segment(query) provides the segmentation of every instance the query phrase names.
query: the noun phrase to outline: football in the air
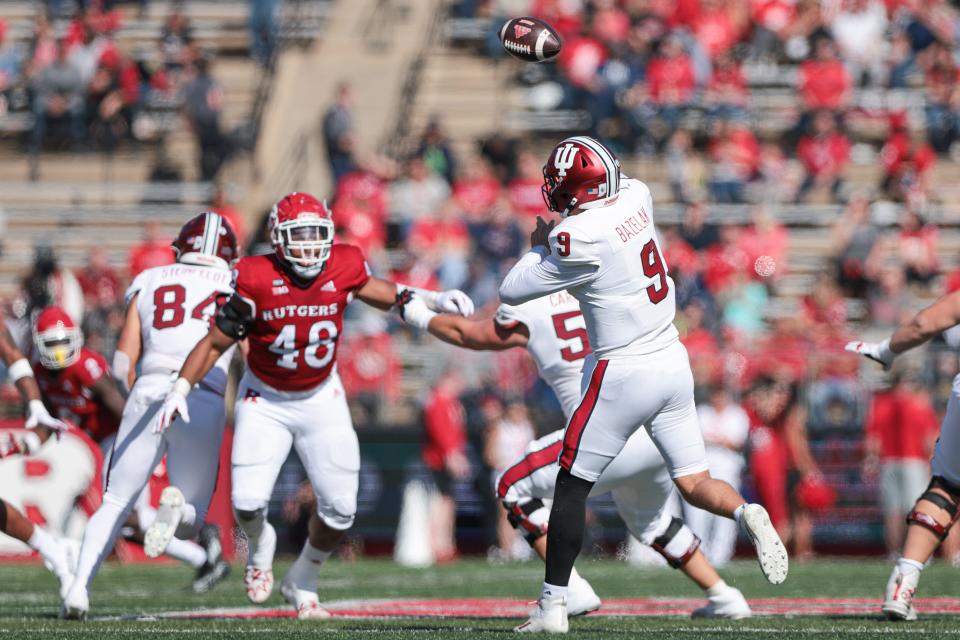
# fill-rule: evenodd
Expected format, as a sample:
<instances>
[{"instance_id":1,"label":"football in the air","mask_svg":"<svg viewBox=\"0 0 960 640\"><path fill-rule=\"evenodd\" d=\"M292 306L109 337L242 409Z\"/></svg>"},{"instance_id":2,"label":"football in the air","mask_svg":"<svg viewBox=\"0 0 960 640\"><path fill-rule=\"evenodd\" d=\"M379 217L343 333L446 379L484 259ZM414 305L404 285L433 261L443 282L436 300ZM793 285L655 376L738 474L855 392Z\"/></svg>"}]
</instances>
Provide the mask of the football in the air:
<instances>
[{"instance_id":1,"label":"football in the air","mask_svg":"<svg viewBox=\"0 0 960 640\"><path fill-rule=\"evenodd\" d=\"M500 40L505 50L516 58L531 62L541 62L555 58L561 50L561 40L556 31L548 24L534 17L521 17L508 20L500 30Z\"/></svg>"}]
</instances>

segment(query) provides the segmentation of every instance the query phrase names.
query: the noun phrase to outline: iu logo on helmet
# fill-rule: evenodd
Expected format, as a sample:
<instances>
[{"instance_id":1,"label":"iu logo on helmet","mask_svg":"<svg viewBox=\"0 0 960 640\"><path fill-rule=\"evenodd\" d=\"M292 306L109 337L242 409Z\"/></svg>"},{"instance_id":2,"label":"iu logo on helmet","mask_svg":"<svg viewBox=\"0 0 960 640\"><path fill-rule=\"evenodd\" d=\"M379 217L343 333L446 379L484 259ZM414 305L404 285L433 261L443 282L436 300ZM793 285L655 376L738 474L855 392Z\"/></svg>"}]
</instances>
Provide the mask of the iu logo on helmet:
<instances>
[{"instance_id":1,"label":"iu logo on helmet","mask_svg":"<svg viewBox=\"0 0 960 640\"><path fill-rule=\"evenodd\" d=\"M576 154L580 149L570 142L562 147L558 148L554 160L554 164L558 171L558 177L565 177L567 170L573 167Z\"/></svg>"}]
</instances>

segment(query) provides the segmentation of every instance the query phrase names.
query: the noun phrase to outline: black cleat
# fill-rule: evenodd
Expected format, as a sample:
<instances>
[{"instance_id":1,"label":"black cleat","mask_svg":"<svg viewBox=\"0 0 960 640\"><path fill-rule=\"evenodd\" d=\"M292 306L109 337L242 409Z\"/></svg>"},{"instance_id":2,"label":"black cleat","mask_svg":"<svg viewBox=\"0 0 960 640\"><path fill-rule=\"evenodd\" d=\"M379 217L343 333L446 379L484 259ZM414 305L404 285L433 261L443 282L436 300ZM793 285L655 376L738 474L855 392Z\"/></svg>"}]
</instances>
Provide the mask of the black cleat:
<instances>
[{"instance_id":1,"label":"black cleat","mask_svg":"<svg viewBox=\"0 0 960 640\"><path fill-rule=\"evenodd\" d=\"M220 532L218 526L211 524L205 524L201 530L199 536L199 544L207 551L207 560L197 571L196 577L193 583L193 589L195 593L206 593L227 577L230 571L230 566L223 558L220 540Z\"/></svg>"}]
</instances>

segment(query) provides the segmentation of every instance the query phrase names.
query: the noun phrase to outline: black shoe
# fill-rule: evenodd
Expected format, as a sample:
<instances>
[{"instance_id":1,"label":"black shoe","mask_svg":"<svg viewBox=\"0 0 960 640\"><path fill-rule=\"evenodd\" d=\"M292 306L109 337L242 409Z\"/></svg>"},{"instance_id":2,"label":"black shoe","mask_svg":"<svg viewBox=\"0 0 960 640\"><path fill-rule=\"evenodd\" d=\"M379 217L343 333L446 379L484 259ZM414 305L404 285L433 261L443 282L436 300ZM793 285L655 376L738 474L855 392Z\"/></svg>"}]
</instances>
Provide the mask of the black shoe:
<instances>
[{"instance_id":1,"label":"black shoe","mask_svg":"<svg viewBox=\"0 0 960 640\"><path fill-rule=\"evenodd\" d=\"M227 577L230 571L230 565L223 559L219 528L212 524L205 524L201 530L199 536L199 544L207 551L207 560L197 571L196 577L193 583L193 590L197 593L206 593Z\"/></svg>"}]
</instances>

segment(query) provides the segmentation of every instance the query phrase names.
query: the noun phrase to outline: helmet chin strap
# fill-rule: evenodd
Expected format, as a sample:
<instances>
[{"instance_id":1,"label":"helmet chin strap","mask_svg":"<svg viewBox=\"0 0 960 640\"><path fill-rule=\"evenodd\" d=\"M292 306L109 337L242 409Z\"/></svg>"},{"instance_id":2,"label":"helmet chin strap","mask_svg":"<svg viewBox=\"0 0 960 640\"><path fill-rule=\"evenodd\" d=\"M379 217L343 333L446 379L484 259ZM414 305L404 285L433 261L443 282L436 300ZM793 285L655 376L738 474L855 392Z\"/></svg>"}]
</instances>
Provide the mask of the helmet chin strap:
<instances>
[{"instance_id":1,"label":"helmet chin strap","mask_svg":"<svg viewBox=\"0 0 960 640\"><path fill-rule=\"evenodd\" d=\"M325 263L322 263L308 267L291 263L290 265L293 271L299 276L306 279L312 279L318 276L322 271Z\"/></svg>"},{"instance_id":2,"label":"helmet chin strap","mask_svg":"<svg viewBox=\"0 0 960 640\"><path fill-rule=\"evenodd\" d=\"M576 207L579 200L575 197L571 199L568 205L563 211L558 214L561 219L568 217L571 213Z\"/></svg>"}]
</instances>

